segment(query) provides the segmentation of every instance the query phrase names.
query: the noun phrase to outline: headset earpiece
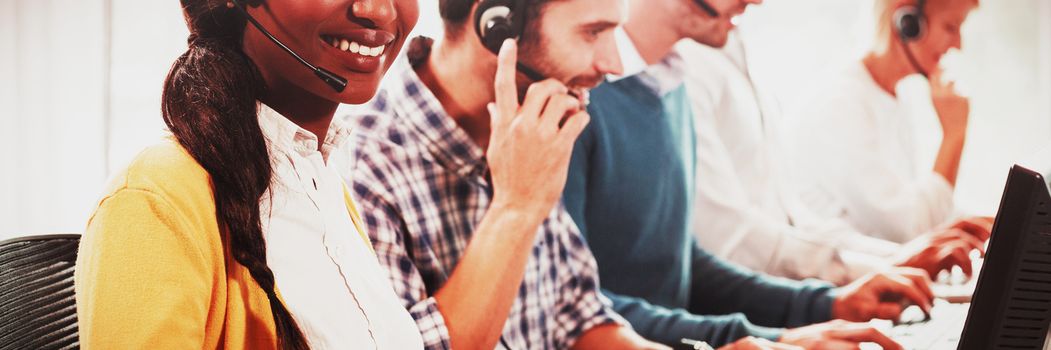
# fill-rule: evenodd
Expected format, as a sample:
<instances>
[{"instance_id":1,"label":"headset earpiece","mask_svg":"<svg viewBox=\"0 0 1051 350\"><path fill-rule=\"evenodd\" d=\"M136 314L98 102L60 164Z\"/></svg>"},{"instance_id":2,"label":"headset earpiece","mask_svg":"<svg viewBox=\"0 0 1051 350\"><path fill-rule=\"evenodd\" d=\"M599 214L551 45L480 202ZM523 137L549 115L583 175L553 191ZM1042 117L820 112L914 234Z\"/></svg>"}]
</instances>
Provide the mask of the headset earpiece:
<instances>
[{"instance_id":1,"label":"headset earpiece","mask_svg":"<svg viewBox=\"0 0 1051 350\"><path fill-rule=\"evenodd\" d=\"M927 25L925 12L924 14L926 0L918 0L917 6L904 6L895 11L893 18L894 24L894 28L901 40L900 43L910 64L916 72L928 78L928 72L920 65L908 44L920 40L926 33Z\"/></svg>"},{"instance_id":2,"label":"headset earpiece","mask_svg":"<svg viewBox=\"0 0 1051 350\"><path fill-rule=\"evenodd\" d=\"M910 42L919 40L925 34L927 25L924 10L924 3L926 2L921 0L917 6L904 6L895 11L893 18L893 23L896 31L901 39L905 42Z\"/></svg>"},{"instance_id":3,"label":"headset earpiece","mask_svg":"<svg viewBox=\"0 0 1051 350\"><path fill-rule=\"evenodd\" d=\"M473 24L476 32L483 45L494 54L498 54L504 42L508 39L520 39L525 29L525 19L524 14L526 10L527 0L481 0L476 10ZM516 65L518 71L533 81L541 81L545 79L544 75L520 62Z\"/></svg>"},{"instance_id":4,"label":"headset earpiece","mask_svg":"<svg viewBox=\"0 0 1051 350\"><path fill-rule=\"evenodd\" d=\"M524 24L519 16L523 10L516 6L521 2L513 0L483 0L478 6L475 15L474 24L475 30L483 45L493 53L498 53L504 41L508 39L519 39L523 30Z\"/></svg>"}]
</instances>

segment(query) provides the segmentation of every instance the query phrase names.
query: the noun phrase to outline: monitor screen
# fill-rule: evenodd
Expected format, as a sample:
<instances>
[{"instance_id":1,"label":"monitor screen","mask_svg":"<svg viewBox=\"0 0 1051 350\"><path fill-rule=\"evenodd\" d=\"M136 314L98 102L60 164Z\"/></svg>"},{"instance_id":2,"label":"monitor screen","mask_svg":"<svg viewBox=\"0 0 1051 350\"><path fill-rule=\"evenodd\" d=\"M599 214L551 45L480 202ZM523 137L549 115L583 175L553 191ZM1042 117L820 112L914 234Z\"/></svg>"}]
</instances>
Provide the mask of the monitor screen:
<instances>
[{"instance_id":1,"label":"monitor screen","mask_svg":"<svg viewBox=\"0 0 1051 350\"><path fill-rule=\"evenodd\" d=\"M1010 170L985 260L981 269L958 350L983 350L993 348L1040 349L1047 346L1046 339L1051 323L1051 231L1051 216L1046 209L1051 202L1047 180L1051 172L1051 147L1032 154Z\"/></svg>"}]
</instances>

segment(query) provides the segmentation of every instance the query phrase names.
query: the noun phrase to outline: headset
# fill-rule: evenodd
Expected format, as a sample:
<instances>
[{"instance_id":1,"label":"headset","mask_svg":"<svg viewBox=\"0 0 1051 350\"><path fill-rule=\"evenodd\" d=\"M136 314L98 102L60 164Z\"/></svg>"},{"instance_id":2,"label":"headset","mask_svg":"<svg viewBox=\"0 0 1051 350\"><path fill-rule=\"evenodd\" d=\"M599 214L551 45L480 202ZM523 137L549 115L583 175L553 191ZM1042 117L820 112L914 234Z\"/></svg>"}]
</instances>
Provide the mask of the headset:
<instances>
[{"instance_id":1,"label":"headset","mask_svg":"<svg viewBox=\"0 0 1051 350\"><path fill-rule=\"evenodd\" d=\"M520 40L526 28L526 13L529 0L481 0L476 10L473 22L475 31L484 47L494 54L498 54L503 43L508 39ZM525 65L519 61L516 66L518 71L534 81L544 81L546 77L535 70Z\"/></svg>"},{"instance_id":2,"label":"headset","mask_svg":"<svg viewBox=\"0 0 1051 350\"><path fill-rule=\"evenodd\" d=\"M230 0L236 9L257 29L262 33L271 41L294 58L300 63L312 71L319 78L337 92L343 92L348 83L347 79L321 67L315 66L308 62L290 48L284 44L267 30L255 19L248 13L242 0Z\"/></svg>"},{"instance_id":3,"label":"headset","mask_svg":"<svg viewBox=\"0 0 1051 350\"><path fill-rule=\"evenodd\" d=\"M925 36L927 31L927 20L925 12L926 0L918 0L916 6L904 6L895 11L893 15L893 28L897 33L910 65L919 73L925 77L929 77L927 71L920 66L908 44L919 40Z\"/></svg>"}]
</instances>

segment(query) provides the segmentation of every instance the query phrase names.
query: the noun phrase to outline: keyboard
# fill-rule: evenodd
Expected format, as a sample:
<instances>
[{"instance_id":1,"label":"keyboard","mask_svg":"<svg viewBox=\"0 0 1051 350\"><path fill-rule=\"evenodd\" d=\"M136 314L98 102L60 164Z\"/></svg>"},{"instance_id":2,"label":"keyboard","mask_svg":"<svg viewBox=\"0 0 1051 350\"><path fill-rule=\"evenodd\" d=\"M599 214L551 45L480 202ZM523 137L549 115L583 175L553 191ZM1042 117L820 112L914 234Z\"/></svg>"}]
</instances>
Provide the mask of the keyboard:
<instances>
[{"instance_id":1,"label":"keyboard","mask_svg":"<svg viewBox=\"0 0 1051 350\"><path fill-rule=\"evenodd\" d=\"M907 349L955 349L960 339L970 304L957 304L945 302L938 300L931 312L931 319L923 322L924 316L920 307L913 306L906 309L902 316L902 323L893 327L890 332L890 336L901 344Z\"/></svg>"},{"instance_id":2,"label":"keyboard","mask_svg":"<svg viewBox=\"0 0 1051 350\"><path fill-rule=\"evenodd\" d=\"M971 254L974 278L967 278L959 267L954 267L952 271L943 271L931 286L936 298L930 319L926 320L921 309L917 306L910 306L904 310L898 324L885 320L875 320L870 323L899 343L907 350L930 350L957 349L977 281L977 276L984 262L974 250ZM862 350L881 349L876 344L863 344Z\"/></svg>"},{"instance_id":3,"label":"keyboard","mask_svg":"<svg viewBox=\"0 0 1051 350\"><path fill-rule=\"evenodd\" d=\"M937 283L931 286L936 298L942 299L950 303L968 303L970 302L976 287L977 277L964 284L947 284Z\"/></svg>"},{"instance_id":4,"label":"keyboard","mask_svg":"<svg viewBox=\"0 0 1051 350\"><path fill-rule=\"evenodd\" d=\"M924 321L925 317L921 309L916 306L910 306L903 311L901 321L895 326L891 321L881 320L872 321L871 324L885 333L908 350L927 350L956 349L960 338L970 304L949 303L943 300L936 300L929 320ZM863 344L862 350L879 349L875 344Z\"/></svg>"},{"instance_id":5,"label":"keyboard","mask_svg":"<svg viewBox=\"0 0 1051 350\"><path fill-rule=\"evenodd\" d=\"M968 279L959 267L955 267L951 271L944 271L936 278L932 287L936 297L947 301L951 303L969 303L975 290L978 278L977 276L983 264L984 260L978 256L977 251L971 253L974 277Z\"/></svg>"}]
</instances>

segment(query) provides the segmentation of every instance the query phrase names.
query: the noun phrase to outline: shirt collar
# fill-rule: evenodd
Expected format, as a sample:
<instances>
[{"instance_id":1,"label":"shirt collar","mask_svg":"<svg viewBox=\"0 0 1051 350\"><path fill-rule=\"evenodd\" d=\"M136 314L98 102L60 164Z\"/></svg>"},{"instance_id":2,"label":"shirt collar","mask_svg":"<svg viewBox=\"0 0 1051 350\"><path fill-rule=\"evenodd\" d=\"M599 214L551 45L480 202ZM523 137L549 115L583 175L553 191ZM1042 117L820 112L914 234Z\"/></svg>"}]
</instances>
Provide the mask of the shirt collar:
<instances>
[{"instance_id":1,"label":"shirt collar","mask_svg":"<svg viewBox=\"0 0 1051 350\"><path fill-rule=\"evenodd\" d=\"M427 150L443 165L462 175L481 174L486 170L485 153L455 121L445 110L434 94L422 81L408 61L404 61L396 65L396 72L390 75L390 84L387 88L387 97L394 112L406 121L425 142ZM429 50L431 42L427 38L420 37L414 39L407 54L411 56L422 54L414 50ZM414 57L413 62L422 58Z\"/></svg>"},{"instance_id":2,"label":"shirt collar","mask_svg":"<svg viewBox=\"0 0 1051 350\"><path fill-rule=\"evenodd\" d=\"M685 70L685 63L681 56L674 50L659 62L648 66L633 41L622 26L615 30L614 35L623 68L623 75L609 77L609 81L613 82L630 77L638 77L642 83L658 96L662 96L676 89L684 83L683 77Z\"/></svg>"},{"instance_id":3,"label":"shirt collar","mask_svg":"<svg viewBox=\"0 0 1051 350\"><path fill-rule=\"evenodd\" d=\"M262 132L268 143L269 150L285 153L295 152L302 155L306 155L318 150L318 138L313 133L304 129L265 104L260 102L258 106L258 119ZM322 157L327 161L329 153L345 143L351 134L349 126L339 118L333 118L325 137L325 141L321 148Z\"/></svg>"},{"instance_id":4,"label":"shirt collar","mask_svg":"<svg viewBox=\"0 0 1051 350\"><path fill-rule=\"evenodd\" d=\"M620 25L614 30L614 36L623 69L622 75L616 76L610 76L609 79L612 82L636 75L644 71L647 65L628 34Z\"/></svg>"},{"instance_id":5,"label":"shirt collar","mask_svg":"<svg viewBox=\"0 0 1051 350\"><path fill-rule=\"evenodd\" d=\"M681 56L677 52L673 51L661 60L656 64L647 67L646 70L639 74L640 80L654 92L659 96L663 96L677 89L684 84L685 64Z\"/></svg>"}]
</instances>

